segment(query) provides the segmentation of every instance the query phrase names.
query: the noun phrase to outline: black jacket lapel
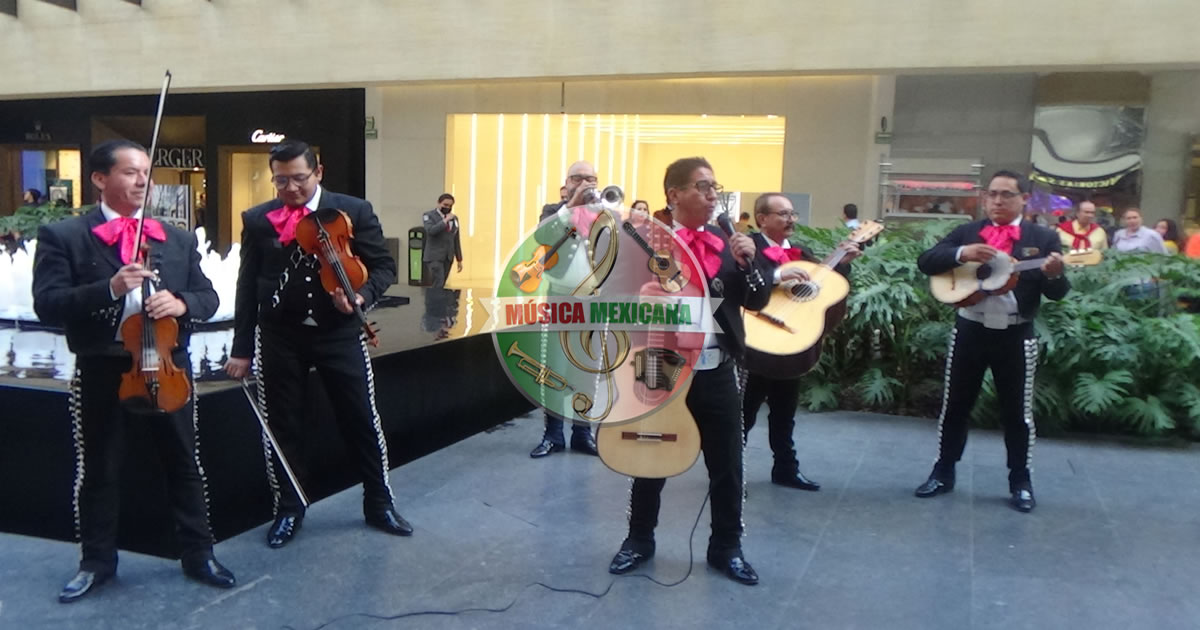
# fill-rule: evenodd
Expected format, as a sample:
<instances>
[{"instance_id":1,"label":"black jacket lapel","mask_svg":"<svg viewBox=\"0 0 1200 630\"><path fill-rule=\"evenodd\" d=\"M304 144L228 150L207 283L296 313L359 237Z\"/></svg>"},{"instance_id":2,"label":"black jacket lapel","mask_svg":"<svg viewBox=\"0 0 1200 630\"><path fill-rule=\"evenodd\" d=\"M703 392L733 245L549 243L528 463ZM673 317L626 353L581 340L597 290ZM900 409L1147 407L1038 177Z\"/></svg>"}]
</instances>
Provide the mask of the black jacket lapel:
<instances>
[{"instance_id":1,"label":"black jacket lapel","mask_svg":"<svg viewBox=\"0 0 1200 630\"><path fill-rule=\"evenodd\" d=\"M105 218L99 206L95 206L87 216L87 226L89 231L88 240L97 256L110 264L114 273L123 266L119 253L119 241L112 245L105 244L92 230L105 222Z\"/></svg>"}]
</instances>

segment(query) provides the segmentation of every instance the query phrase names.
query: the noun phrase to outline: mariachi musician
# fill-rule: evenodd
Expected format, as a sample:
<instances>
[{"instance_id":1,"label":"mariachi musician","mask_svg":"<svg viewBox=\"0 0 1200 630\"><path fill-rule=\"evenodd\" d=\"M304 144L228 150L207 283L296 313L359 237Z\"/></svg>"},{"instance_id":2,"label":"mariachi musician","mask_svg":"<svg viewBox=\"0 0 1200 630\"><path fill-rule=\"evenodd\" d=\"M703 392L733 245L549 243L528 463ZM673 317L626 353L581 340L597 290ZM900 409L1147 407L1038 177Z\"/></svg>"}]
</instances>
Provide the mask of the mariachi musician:
<instances>
[{"instance_id":1,"label":"mariachi musician","mask_svg":"<svg viewBox=\"0 0 1200 630\"><path fill-rule=\"evenodd\" d=\"M149 186L150 159L143 146L128 140L110 140L97 145L87 160L91 180L100 193L100 204L84 215L39 228L33 281L34 308L42 323L64 326L69 349L77 356L71 394L76 454L75 527L81 542L82 557L77 575L66 584L58 599L64 603L76 601L113 577L117 568L117 539L121 469L126 424L146 421L162 457L184 574L201 582L226 589L235 586L235 577L212 556L213 539L208 520L204 472L200 464L194 397L189 395L191 375L187 349L193 322L209 319L218 306L218 296L201 270L196 236L148 218L144 223L142 242L148 245L147 265L137 263L136 229ZM133 413L118 400L122 376L134 363L128 348L142 340L122 340L121 325L134 314L153 320L177 318L178 331L170 361L184 372L186 404L172 412ZM154 289L143 305L143 281L151 278Z\"/></svg>"},{"instance_id":2,"label":"mariachi musician","mask_svg":"<svg viewBox=\"0 0 1200 630\"><path fill-rule=\"evenodd\" d=\"M363 482L366 524L394 535L411 536L413 527L396 512L388 479L389 467L386 441L375 403L375 384L364 332L347 295L339 287L332 294L322 288L319 276L321 260L303 251L295 239L300 220L317 210L340 209L348 215L354 234L352 249L368 270L366 281L353 297L364 310L373 307L396 277L396 264L385 246L381 225L368 201L329 191L320 186L324 171L313 150L304 141L286 140L271 149L268 160L278 197L244 212L240 270L237 283L234 338L226 370L233 379L247 376L253 355L258 371L258 400L264 419L272 429L282 453L292 464L298 482L304 482L304 462L297 456L309 369L315 366L331 402L336 420ZM276 517L266 537L270 548L283 547L295 536L303 521L306 508L264 432L264 451Z\"/></svg>"},{"instance_id":3,"label":"mariachi musician","mask_svg":"<svg viewBox=\"0 0 1200 630\"><path fill-rule=\"evenodd\" d=\"M721 192L709 163L702 157L678 159L667 168L664 180L665 193L679 227L676 232L696 256L701 268L693 271L704 276L713 297L724 298L714 315L721 332L708 336L710 343L703 351L686 396L686 404L697 424L710 482L712 525L707 554L708 564L741 584L757 584L758 576L742 553L743 446L740 405L734 363L745 351L741 308L761 309L769 299L769 289L763 279L774 271L769 261L756 256L753 241L743 233L727 237L707 223ZM616 575L630 572L654 556L656 545L654 536L665 479L633 479L627 535L608 570Z\"/></svg>"},{"instance_id":4,"label":"mariachi musician","mask_svg":"<svg viewBox=\"0 0 1200 630\"><path fill-rule=\"evenodd\" d=\"M978 396L985 370L992 369L1005 434L1011 507L1021 512L1031 512L1036 505L1031 479L1032 449L1036 435L1033 413L1033 388L1039 350L1033 323L1043 296L1053 300L1063 299L1071 287L1064 270L1059 236L1051 229L1020 219L1032 189L1027 177L1003 169L991 177L986 192L987 218L961 225L918 258L918 268L927 275L941 274L967 262L985 263L1003 254L1018 259L1046 258L1040 268L1021 272L1013 291L986 297L976 304L958 309L945 366L945 391L938 421L939 455L927 480L914 491L917 497L927 498L951 491L955 484L955 466L965 450L968 418Z\"/></svg>"},{"instance_id":5,"label":"mariachi musician","mask_svg":"<svg viewBox=\"0 0 1200 630\"><path fill-rule=\"evenodd\" d=\"M777 378L767 373L748 371L743 392L743 430L746 438L755 424L759 410L764 401L768 404L769 443L774 457L771 479L774 484L810 491L819 491L820 485L800 472L793 441L796 411L800 389L800 377ZM760 255L779 265L796 260L820 261L802 245L789 243L789 237L794 233L795 215L792 202L781 193L765 193L756 199L754 209L758 232L750 234ZM802 269L790 267L776 269L772 278L774 286L789 280L804 282L810 279ZM848 242L841 245L847 252L835 270L843 276L849 276L849 263L861 253L856 244Z\"/></svg>"}]
</instances>

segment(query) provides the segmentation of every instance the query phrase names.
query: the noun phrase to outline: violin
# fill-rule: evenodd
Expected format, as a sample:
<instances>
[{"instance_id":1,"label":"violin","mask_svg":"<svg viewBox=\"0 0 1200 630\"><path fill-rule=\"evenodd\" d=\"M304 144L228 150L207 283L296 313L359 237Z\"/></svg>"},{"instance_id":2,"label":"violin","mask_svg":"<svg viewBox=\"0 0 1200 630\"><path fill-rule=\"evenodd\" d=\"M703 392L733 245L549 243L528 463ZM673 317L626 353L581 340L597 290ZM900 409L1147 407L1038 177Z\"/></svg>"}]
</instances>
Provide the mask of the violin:
<instances>
[{"instance_id":1,"label":"violin","mask_svg":"<svg viewBox=\"0 0 1200 630\"><path fill-rule=\"evenodd\" d=\"M133 357L130 370L122 374L118 395L120 401L135 407L146 407L155 411L169 413L180 410L191 398L192 388L188 374L173 362L172 353L178 346L179 325L174 317L151 319L145 303L153 291L151 278L144 278L141 289L142 307L141 313L134 313L121 324L121 332L124 348ZM139 244L134 262L145 264L149 250L149 244L142 242L144 222L151 206L151 194L153 190L151 174L146 177L150 184L134 241ZM164 105L172 74L167 70L160 95L150 154L155 154Z\"/></svg>"},{"instance_id":2,"label":"violin","mask_svg":"<svg viewBox=\"0 0 1200 630\"><path fill-rule=\"evenodd\" d=\"M532 254L530 260L520 262L511 269L510 274L511 282L521 291L525 293L531 293L539 287L545 270L554 267L558 261L558 251L564 243L576 233L576 228L572 226L566 232L553 246L539 245Z\"/></svg>"},{"instance_id":3,"label":"violin","mask_svg":"<svg viewBox=\"0 0 1200 630\"><path fill-rule=\"evenodd\" d=\"M304 217L296 226L296 241L305 253L317 256L321 262L320 277L323 288L331 294L340 287L361 323L371 347L377 347L379 342L376 331L357 302L357 291L367 281L368 271L364 263L352 252L353 226L348 214L339 209L320 209Z\"/></svg>"},{"instance_id":4,"label":"violin","mask_svg":"<svg viewBox=\"0 0 1200 630\"><path fill-rule=\"evenodd\" d=\"M177 346L179 326L175 317L151 319L144 304L152 293L150 278L145 278L142 287L142 312L133 314L122 323L121 332L125 350L129 352L133 360L130 370L122 374L118 393L119 399L125 403L167 413L178 411L187 403L191 396L191 384L187 373L173 362L172 353ZM142 262L148 249L144 244L136 262Z\"/></svg>"}]
</instances>

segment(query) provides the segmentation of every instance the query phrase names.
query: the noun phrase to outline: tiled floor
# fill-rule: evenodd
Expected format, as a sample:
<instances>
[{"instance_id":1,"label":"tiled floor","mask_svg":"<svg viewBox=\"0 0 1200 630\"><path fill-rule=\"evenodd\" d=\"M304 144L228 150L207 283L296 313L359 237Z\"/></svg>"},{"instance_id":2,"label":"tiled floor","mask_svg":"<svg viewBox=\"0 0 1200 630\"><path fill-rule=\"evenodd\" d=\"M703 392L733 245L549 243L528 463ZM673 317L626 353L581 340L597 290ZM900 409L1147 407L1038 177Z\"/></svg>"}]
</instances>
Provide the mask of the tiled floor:
<instances>
[{"instance_id":1,"label":"tiled floor","mask_svg":"<svg viewBox=\"0 0 1200 630\"><path fill-rule=\"evenodd\" d=\"M797 435L803 472L824 484L819 494L772 486L764 416L747 449L746 556L763 579L755 588L738 585L704 566L709 517L703 515L689 549L688 535L704 498L706 482L703 463L666 485L656 556L643 573L678 586L664 587L639 578L612 579L605 569L624 535L628 482L592 457L569 452L534 461L526 455L541 435L538 416L520 418L393 471L398 510L417 527L412 539L392 538L363 526L358 490L343 492L312 507L299 537L284 550L269 550L261 527L217 546L217 556L239 576L239 589L218 591L188 582L173 562L125 553L117 580L81 602L64 607L55 596L78 562L75 545L0 534L0 628L698 628L1200 628L1200 548L1196 516L1200 512L1199 449L1130 447L1109 442L1038 439L1035 455L1038 510L1026 516L1008 508L1002 436L974 431L953 493L926 501L911 496L933 462L935 431L930 421L854 413L834 413L799 417ZM507 611L376 619L414 612L501 608ZM599 597L546 589L557 588L608 594Z\"/></svg>"}]
</instances>

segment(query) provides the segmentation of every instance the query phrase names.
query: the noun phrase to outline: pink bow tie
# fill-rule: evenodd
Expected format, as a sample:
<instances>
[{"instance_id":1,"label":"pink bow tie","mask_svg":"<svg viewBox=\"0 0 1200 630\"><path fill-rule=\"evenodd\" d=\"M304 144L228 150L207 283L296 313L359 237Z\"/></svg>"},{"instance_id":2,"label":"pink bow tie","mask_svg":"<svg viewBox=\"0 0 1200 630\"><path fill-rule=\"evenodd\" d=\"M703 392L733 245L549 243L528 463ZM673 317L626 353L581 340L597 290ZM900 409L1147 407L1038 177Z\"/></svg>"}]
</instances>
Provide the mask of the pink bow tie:
<instances>
[{"instance_id":1,"label":"pink bow tie","mask_svg":"<svg viewBox=\"0 0 1200 630\"><path fill-rule=\"evenodd\" d=\"M119 217L96 226L91 230L101 241L110 246L120 241L120 257L123 264L128 264L134 260L137 247L135 243L138 220L131 217ZM161 242L166 240L166 236L162 224L155 220L147 218L144 222L142 243L148 238Z\"/></svg>"},{"instance_id":2,"label":"pink bow tie","mask_svg":"<svg viewBox=\"0 0 1200 630\"><path fill-rule=\"evenodd\" d=\"M275 229L279 236L279 241L286 245L295 239L295 230L297 225L304 216L309 213L306 206L293 207L291 206L285 206L267 213L267 217L269 221Z\"/></svg>"},{"instance_id":3,"label":"pink bow tie","mask_svg":"<svg viewBox=\"0 0 1200 630\"><path fill-rule=\"evenodd\" d=\"M798 247L783 248L778 246L771 246L762 250L762 255L780 265L789 262L803 259L803 251Z\"/></svg>"},{"instance_id":4,"label":"pink bow tie","mask_svg":"<svg viewBox=\"0 0 1200 630\"><path fill-rule=\"evenodd\" d=\"M720 237L706 231L696 230L688 228L680 228L676 232L700 262L706 278L714 278L721 266L721 252L725 249L725 244Z\"/></svg>"},{"instance_id":5,"label":"pink bow tie","mask_svg":"<svg viewBox=\"0 0 1200 630\"><path fill-rule=\"evenodd\" d=\"M1008 254L1012 255L1012 246L1020 237L1020 225L1008 224L1006 225L987 225L981 229L980 234L989 245Z\"/></svg>"}]
</instances>

